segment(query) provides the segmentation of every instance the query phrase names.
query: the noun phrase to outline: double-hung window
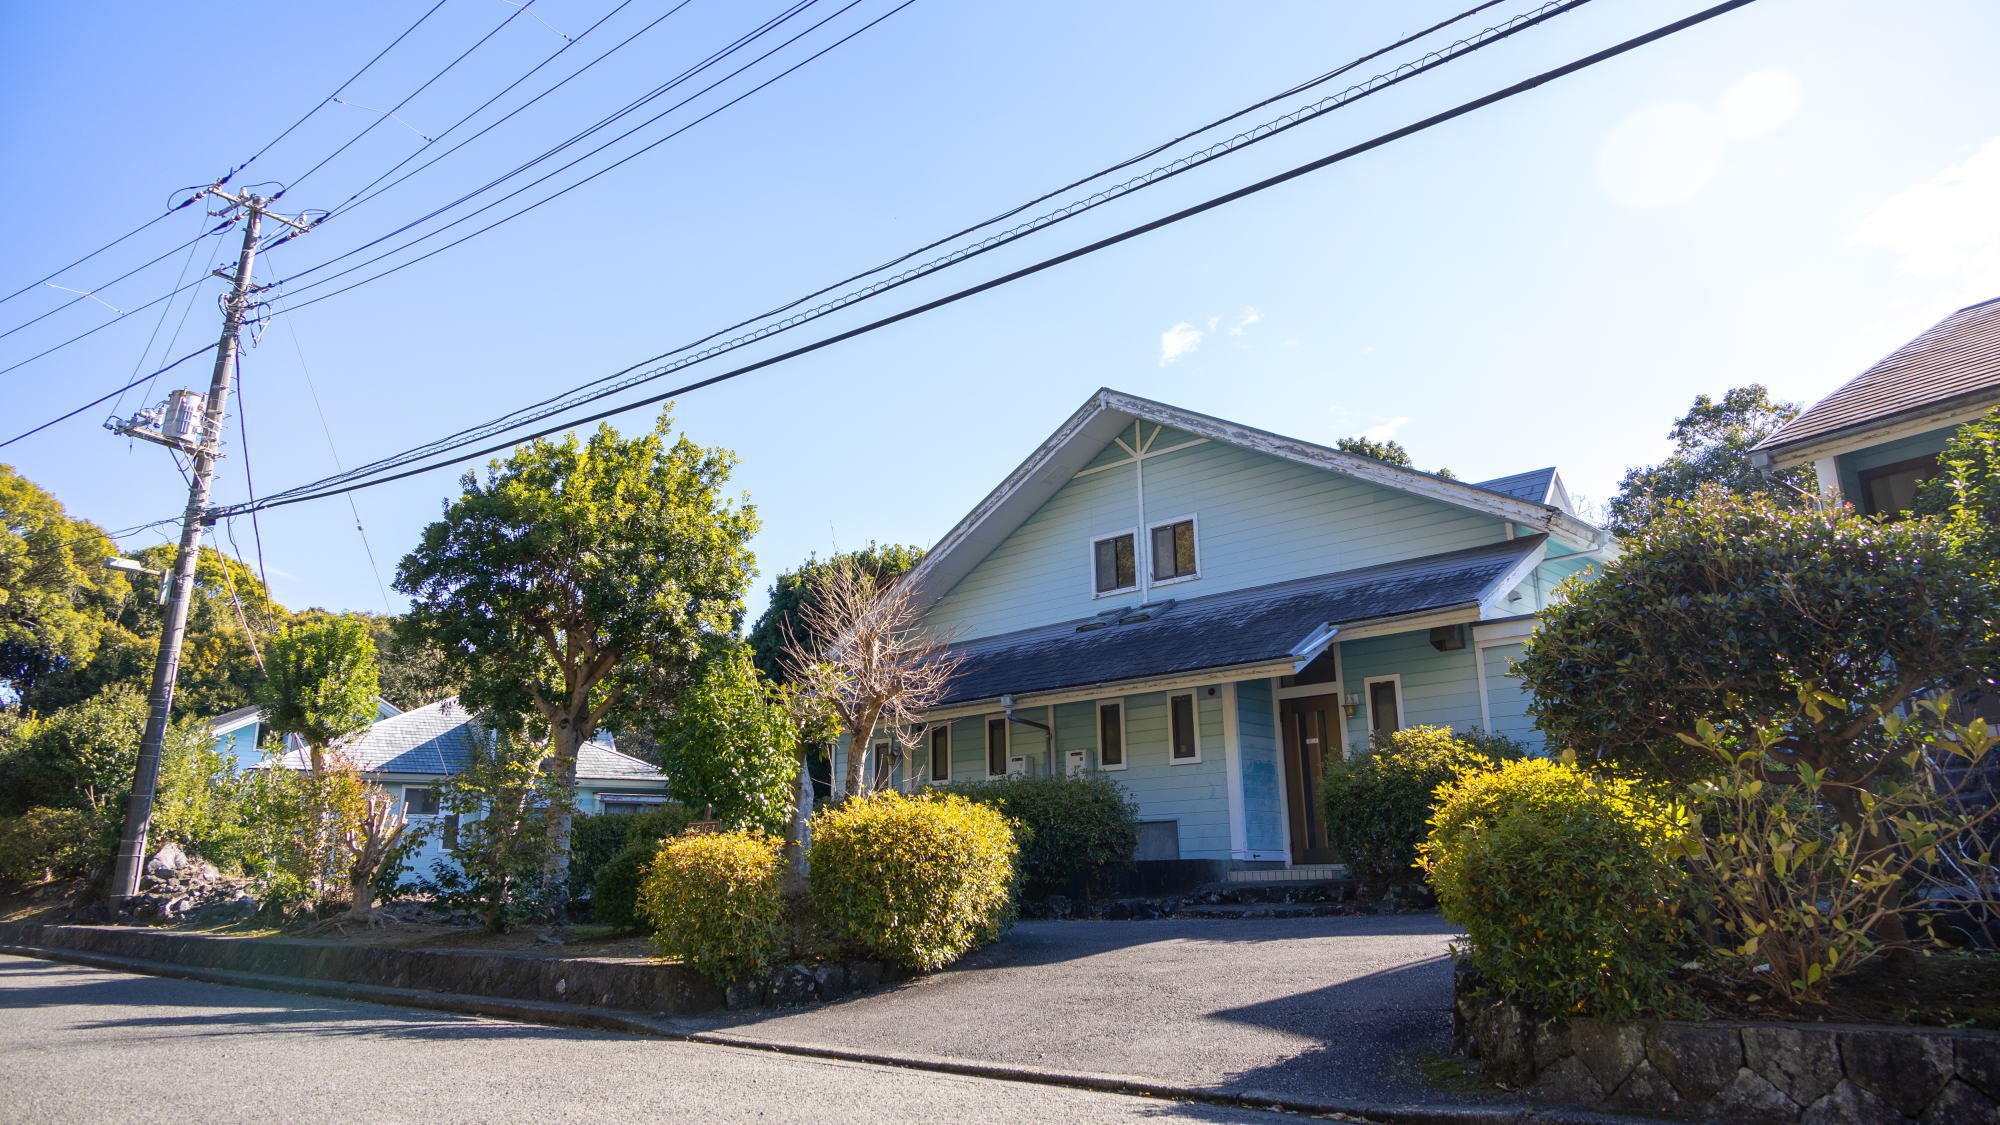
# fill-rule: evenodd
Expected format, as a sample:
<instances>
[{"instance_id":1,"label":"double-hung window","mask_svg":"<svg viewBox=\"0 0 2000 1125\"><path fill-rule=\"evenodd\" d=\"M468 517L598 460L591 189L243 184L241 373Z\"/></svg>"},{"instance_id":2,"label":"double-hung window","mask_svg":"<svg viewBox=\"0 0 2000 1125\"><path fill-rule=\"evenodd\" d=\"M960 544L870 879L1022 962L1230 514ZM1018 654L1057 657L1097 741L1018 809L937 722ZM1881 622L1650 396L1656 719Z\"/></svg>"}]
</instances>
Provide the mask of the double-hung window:
<instances>
[{"instance_id":1,"label":"double-hung window","mask_svg":"<svg viewBox=\"0 0 2000 1125\"><path fill-rule=\"evenodd\" d=\"M1122 702L1108 701L1098 704L1098 766L1104 770L1120 770L1126 768L1124 737L1124 726Z\"/></svg>"},{"instance_id":2,"label":"double-hung window","mask_svg":"<svg viewBox=\"0 0 2000 1125\"><path fill-rule=\"evenodd\" d=\"M1119 593L1137 588L1137 567L1135 533L1123 532L1094 539L1092 549L1095 594L1102 595Z\"/></svg>"},{"instance_id":3,"label":"double-hung window","mask_svg":"<svg viewBox=\"0 0 2000 1125\"><path fill-rule=\"evenodd\" d=\"M1002 777L1007 773L1008 761L1008 720L1004 717L988 718L986 732L987 768L989 777Z\"/></svg>"},{"instance_id":4,"label":"double-hung window","mask_svg":"<svg viewBox=\"0 0 2000 1125\"><path fill-rule=\"evenodd\" d=\"M438 814L439 810L438 794L436 788L425 786L405 786L403 792L405 808L408 815L417 816L430 816Z\"/></svg>"},{"instance_id":5,"label":"double-hung window","mask_svg":"<svg viewBox=\"0 0 2000 1125\"><path fill-rule=\"evenodd\" d=\"M929 778L934 783L945 783L951 780L950 736L950 725L939 725L931 728L928 733L929 767Z\"/></svg>"},{"instance_id":6,"label":"double-hung window","mask_svg":"<svg viewBox=\"0 0 2000 1125\"><path fill-rule=\"evenodd\" d=\"M1153 526L1150 530L1150 571L1153 582L1167 582L1198 576L1195 536L1195 522L1193 517L1178 520Z\"/></svg>"},{"instance_id":7,"label":"double-hung window","mask_svg":"<svg viewBox=\"0 0 2000 1125\"><path fill-rule=\"evenodd\" d=\"M1199 736L1194 695L1190 693L1180 693L1169 696L1170 742L1170 764L1183 764L1201 761Z\"/></svg>"}]
</instances>

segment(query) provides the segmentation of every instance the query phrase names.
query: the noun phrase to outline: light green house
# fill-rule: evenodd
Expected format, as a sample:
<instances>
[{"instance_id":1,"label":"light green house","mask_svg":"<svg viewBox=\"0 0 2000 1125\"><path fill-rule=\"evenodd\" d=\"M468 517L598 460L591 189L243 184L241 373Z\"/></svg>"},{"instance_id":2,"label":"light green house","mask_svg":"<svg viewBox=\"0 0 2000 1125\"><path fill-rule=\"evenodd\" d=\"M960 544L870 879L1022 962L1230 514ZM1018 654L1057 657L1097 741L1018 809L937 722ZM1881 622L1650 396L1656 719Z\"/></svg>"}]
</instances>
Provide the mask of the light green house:
<instances>
[{"instance_id":1,"label":"light green house","mask_svg":"<svg viewBox=\"0 0 2000 1125\"><path fill-rule=\"evenodd\" d=\"M1144 825L1139 860L1201 860L1212 874L1332 862L1315 789L1327 756L1363 747L1371 734L1419 724L1480 727L1540 744L1510 665L1558 584L1612 550L1608 533L1576 516L1553 468L1469 485L1109 390L1099 391L936 545L909 577L927 606L925 624L949 636L963 661L946 701L932 712L906 786L1091 769L1109 772L1136 798Z\"/></svg>"}]
</instances>

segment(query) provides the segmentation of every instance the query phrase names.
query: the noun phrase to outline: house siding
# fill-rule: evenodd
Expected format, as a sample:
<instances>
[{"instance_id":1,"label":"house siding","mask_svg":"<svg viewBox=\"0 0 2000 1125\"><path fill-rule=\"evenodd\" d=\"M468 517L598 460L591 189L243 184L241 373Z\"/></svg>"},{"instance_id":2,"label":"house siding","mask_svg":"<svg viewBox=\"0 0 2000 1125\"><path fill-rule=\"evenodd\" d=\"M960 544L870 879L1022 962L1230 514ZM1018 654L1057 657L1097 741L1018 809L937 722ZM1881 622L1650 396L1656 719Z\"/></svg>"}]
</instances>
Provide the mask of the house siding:
<instances>
[{"instance_id":1,"label":"house siding","mask_svg":"<svg viewBox=\"0 0 2000 1125\"><path fill-rule=\"evenodd\" d=\"M1960 427L1950 426L1840 454L1835 459L1842 496L1859 509L1865 501L1860 485L1859 474L1865 470L1942 451Z\"/></svg>"},{"instance_id":2,"label":"house siding","mask_svg":"<svg viewBox=\"0 0 2000 1125\"><path fill-rule=\"evenodd\" d=\"M1483 689L1485 693L1490 731L1522 741L1537 751L1542 748L1544 740L1528 712L1531 694L1521 679L1511 673L1509 666L1525 652L1525 643L1513 642L1479 648Z\"/></svg>"},{"instance_id":3,"label":"house siding","mask_svg":"<svg viewBox=\"0 0 2000 1125\"><path fill-rule=\"evenodd\" d=\"M1434 725L1461 728L1479 726L1481 718L1474 647L1441 653L1430 645L1427 632L1414 632L1340 643L1341 691L1359 694L1360 709L1346 724L1349 754L1365 749L1373 722L1365 683L1371 677L1399 675L1404 726Z\"/></svg>"},{"instance_id":4,"label":"house siding","mask_svg":"<svg viewBox=\"0 0 2000 1125\"><path fill-rule=\"evenodd\" d=\"M1095 537L1130 530L1143 531L1150 522L1195 516L1199 577L1156 587L1155 597L1193 597L1493 543L1506 538L1506 523L1495 517L1211 440L1134 462L1129 459L1072 478L935 605L926 618L966 640L1088 616L1102 609L1135 601L1135 591L1102 599L1093 595L1089 542ZM1154 449L1177 445L1171 431L1154 441ZM1143 474L1144 508L1138 503Z\"/></svg>"},{"instance_id":5,"label":"house siding","mask_svg":"<svg viewBox=\"0 0 2000 1125\"><path fill-rule=\"evenodd\" d=\"M1280 785L1281 753L1275 715L1274 684L1270 679L1241 682L1236 687L1245 848L1257 852L1279 852L1285 847L1285 804Z\"/></svg>"}]
</instances>

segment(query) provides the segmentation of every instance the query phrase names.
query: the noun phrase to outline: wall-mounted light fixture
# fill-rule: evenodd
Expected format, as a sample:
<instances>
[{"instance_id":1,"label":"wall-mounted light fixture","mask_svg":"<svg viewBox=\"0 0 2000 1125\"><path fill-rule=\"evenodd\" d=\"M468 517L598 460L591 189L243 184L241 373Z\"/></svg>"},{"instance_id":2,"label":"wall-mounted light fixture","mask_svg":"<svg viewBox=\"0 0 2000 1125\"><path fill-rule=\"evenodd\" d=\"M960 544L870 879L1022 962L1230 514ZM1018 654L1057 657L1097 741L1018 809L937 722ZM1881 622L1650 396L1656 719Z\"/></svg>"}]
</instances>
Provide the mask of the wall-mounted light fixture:
<instances>
[{"instance_id":1,"label":"wall-mounted light fixture","mask_svg":"<svg viewBox=\"0 0 2000 1125\"><path fill-rule=\"evenodd\" d=\"M1352 719L1356 717L1360 704L1360 697L1358 693L1348 692L1343 697L1343 709L1347 718Z\"/></svg>"}]
</instances>

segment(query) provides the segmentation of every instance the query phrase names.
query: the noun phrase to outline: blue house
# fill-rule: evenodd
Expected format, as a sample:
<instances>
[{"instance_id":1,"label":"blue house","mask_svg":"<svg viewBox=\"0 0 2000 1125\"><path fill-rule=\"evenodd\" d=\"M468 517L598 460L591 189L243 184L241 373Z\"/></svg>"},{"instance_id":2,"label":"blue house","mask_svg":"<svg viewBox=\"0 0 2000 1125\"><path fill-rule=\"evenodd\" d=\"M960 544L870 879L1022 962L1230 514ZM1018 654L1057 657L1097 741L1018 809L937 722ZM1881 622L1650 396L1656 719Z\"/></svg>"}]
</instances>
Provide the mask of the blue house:
<instances>
[{"instance_id":1,"label":"blue house","mask_svg":"<svg viewBox=\"0 0 2000 1125\"><path fill-rule=\"evenodd\" d=\"M230 758L239 772L259 766L263 762L274 739L262 708L251 704L208 720L215 743L215 749ZM379 695L375 700L377 720L385 720L402 712ZM304 744L294 734L283 738L283 750L301 750Z\"/></svg>"},{"instance_id":2,"label":"blue house","mask_svg":"<svg viewBox=\"0 0 2000 1125\"><path fill-rule=\"evenodd\" d=\"M1100 390L931 550L909 577L927 608L925 619L964 659L946 700L932 712L906 786L1087 769L1110 773L1136 798L1144 824L1139 860L1203 860L1214 873L1332 863L1316 790L1327 756L1355 752L1373 735L1420 723L1488 729L1540 745L1511 664L1560 582L1614 550L1608 533L1577 516L1553 468L1473 484L1431 475L1118 392Z\"/></svg>"},{"instance_id":3,"label":"blue house","mask_svg":"<svg viewBox=\"0 0 2000 1125\"><path fill-rule=\"evenodd\" d=\"M1753 461L1761 468L1786 469L1809 464L1815 468L1820 492L1869 515L1892 515L1910 508L1919 483L1938 472L1937 457L1957 428L2000 407L2000 297L1956 311L1791 420L1752 450Z\"/></svg>"}]
</instances>

